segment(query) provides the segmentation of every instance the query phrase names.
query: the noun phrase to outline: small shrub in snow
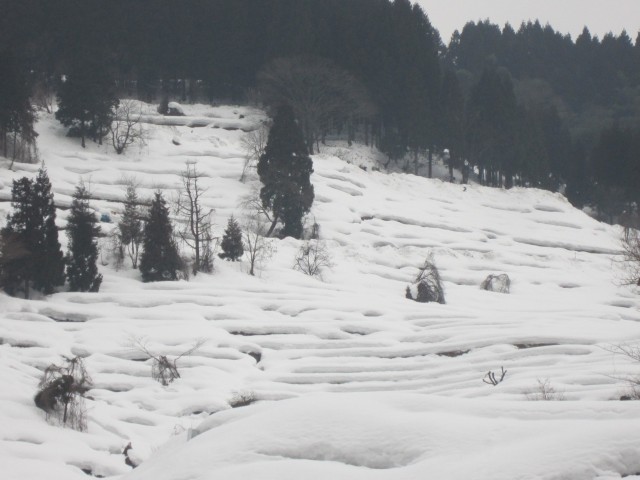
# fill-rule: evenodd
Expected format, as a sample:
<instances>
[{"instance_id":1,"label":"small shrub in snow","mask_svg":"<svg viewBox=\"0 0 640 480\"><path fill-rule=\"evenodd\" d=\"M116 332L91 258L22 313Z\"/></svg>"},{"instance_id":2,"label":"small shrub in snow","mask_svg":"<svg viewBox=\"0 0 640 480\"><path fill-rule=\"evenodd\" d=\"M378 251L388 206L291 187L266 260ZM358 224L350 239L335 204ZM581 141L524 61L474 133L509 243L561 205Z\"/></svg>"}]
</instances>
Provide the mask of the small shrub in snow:
<instances>
[{"instance_id":1,"label":"small shrub in snow","mask_svg":"<svg viewBox=\"0 0 640 480\"><path fill-rule=\"evenodd\" d=\"M293 268L307 275L315 277L321 277L323 270L327 268L331 268L332 264L331 256L325 243L321 240L310 240L304 242L300 248L296 256Z\"/></svg>"},{"instance_id":2,"label":"small shrub in snow","mask_svg":"<svg viewBox=\"0 0 640 480\"><path fill-rule=\"evenodd\" d=\"M86 419L84 401L84 394L90 389L92 382L81 358L75 357L67 360L67 364L63 366L53 364L46 368L43 377L40 382L38 392L34 398L35 405L46 412L48 419L54 418L64 425L82 431L86 429Z\"/></svg>"},{"instance_id":3,"label":"small shrub in snow","mask_svg":"<svg viewBox=\"0 0 640 480\"><path fill-rule=\"evenodd\" d=\"M537 385L533 388L525 391L524 393L527 399L533 401L561 401L565 400L564 394L558 391L551 385L550 380L547 378L543 380L537 378Z\"/></svg>"},{"instance_id":4,"label":"small shrub in snow","mask_svg":"<svg viewBox=\"0 0 640 480\"><path fill-rule=\"evenodd\" d=\"M253 403L257 400L255 393L250 391L243 392L235 392L228 404L233 408L235 408L247 406Z\"/></svg>"},{"instance_id":5,"label":"small shrub in snow","mask_svg":"<svg viewBox=\"0 0 640 480\"><path fill-rule=\"evenodd\" d=\"M160 383L164 386L168 386L172 382L180 377L177 365L177 361L182 357L191 355L205 343L205 339L201 339L195 342L192 347L182 353L174 358L169 358L168 356L155 353L149 350L146 341L138 338L133 340L133 347L145 355L152 360L152 378Z\"/></svg>"},{"instance_id":6,"label":"small shrub in snow","mask_svg":"<svg viewBox=\"0 0 640 480\"><path fill-rule=\"evenodd\" d=\"M414 300L421 303L436 302L441 304L445 304L445 297L439 272L431 254L425 261L414 281L410 286L407 286L405 294L406 298Z\"/></svg>"},{"instance_id":7,"label":"small shrub in snow","mask_svg":"<svg viewBox=\"0 0 640 480\"><path fill-rule=\"evenodd\" d=\"M486 279L481 283L480 288L484 290L501 293L510 293L510 286L511 282L509 276L506 274L499 274L497 275L491 274L486 277Z\"/></svg>"}]
</instances>

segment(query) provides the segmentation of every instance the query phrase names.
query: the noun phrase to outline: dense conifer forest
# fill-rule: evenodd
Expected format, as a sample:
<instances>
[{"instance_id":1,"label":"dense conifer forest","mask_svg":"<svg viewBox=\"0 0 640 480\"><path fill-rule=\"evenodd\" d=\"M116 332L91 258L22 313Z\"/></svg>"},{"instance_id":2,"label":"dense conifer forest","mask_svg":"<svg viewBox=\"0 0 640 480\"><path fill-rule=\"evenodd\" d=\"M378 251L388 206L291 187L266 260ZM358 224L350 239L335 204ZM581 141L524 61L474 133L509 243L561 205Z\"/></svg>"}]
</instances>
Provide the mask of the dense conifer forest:
<instances>
[{"instance_id":1,"label":"dense conifer forest","mask_svg":"<svg viewBox=\"0 0 640 480\"><path fill-rule=\"evenodd\" d=\"M84 92L97 105L113 105L113 98L137 98L150 102L269 102L265 96L265 72L272 72L275 65L312 65L308 69L324 68L321 85L352 107L346 110L306 113L316 131L309 137L318 142L333 133L376 146L408 171L416 171L419 158L427 159L429 176L434 155L442 156L464 181L471 177L486 185L501 186L523 185L562 191L575 205L596 205L602 218L612 220L639 201L637 185L640 178L640 36L634 40L626 33L595 38L586 28L575 40L539 23L499 26L487 22L469 23L449 39L442 39L426 13L408 0L196 0L185 2L166 0L114 1L82 0L3 0L0 34L1 92L0 145L7 157L19 138L33 141L33 112L25 98L45 101L56 93L61 101L69 94L64 78L84 78L97 88ZM349 77L350 91L327 87L339 70ZM91 128L100 129L100 112L86 126L81 122L81 134L100 138Z\"/></svg>"}]
</instances>

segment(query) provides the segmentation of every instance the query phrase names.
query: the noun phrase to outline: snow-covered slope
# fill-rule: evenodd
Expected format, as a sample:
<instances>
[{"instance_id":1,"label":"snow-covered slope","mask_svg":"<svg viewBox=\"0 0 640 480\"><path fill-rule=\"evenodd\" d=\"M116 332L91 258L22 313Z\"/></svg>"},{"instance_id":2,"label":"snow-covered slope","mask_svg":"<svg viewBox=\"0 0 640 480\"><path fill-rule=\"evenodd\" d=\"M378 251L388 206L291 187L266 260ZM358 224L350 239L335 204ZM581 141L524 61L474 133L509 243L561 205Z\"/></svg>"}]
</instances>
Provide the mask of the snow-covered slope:
<instances>
[{"instance_id":1,"label":"snow-covered slope","mask_svg":"<svg viewBox=\"0 0 640 480\"><path fill-rule=\"evenodd\" d=\"M640 449L637 445L640 405L618 401L625 388L624 376L640 373L640 366L610 353L608 346L640 341L640 304L634 292L618 286L618 228L599 223L574 208L562 196L537 190L498 190L362 169L377 153L366 147L326 147L314 159L316 199L312 211L335 263L319 280L291 269L300 242L290 239L275 241L277 252L258 277L247 276L247 263L216 262L216 273L178 282L142 284L135 270L100 266L105 278L99 294L61 293L29 302L0 295L0 454L3 478L65 480L101 476L149 480L229 478L358 478L411 479L619 478L640 471ZM38 125L40 151L53 183L62 228L73 189L80 178L91 185L96 210L118 221L126 180L135 178L144 197L160 187L171 199L187 161L195 161L206 177L206 205L215 208L216 232L221 234L231 213L242 219L241 199L259 185L254 175L245 183L238 182L244 161L239 141L264 118L261 112L243 107L198 107L169 126L149 113L149 144L120 156L94 144L84 151L52 118L43 116ZM32 400L44 367L72 355L82 355L95 383L88 400L88 432L80 433L48 424ZM419 304L406 299L403 292L428 254L432 253L444 279L447 304ZM207 341L192 355L179 360L180 379L165 388L151 379L151 366L131 344L137 337L160 355L178 355L201 338ZM507 273L513 282L510 295L481 291L478 284L490 273ZM0 200L10 199L11 179L34 174L38 165L16 165L15 172L0 170ZM546 381L566 402L531 402ZM142 466L130 473L121 451L130 441ZM503 382L495 387L482 382L485 373L502 369L508 370ZM259 402L232 410L230 405L249 397Z\"/></svg>"}]
</instances>

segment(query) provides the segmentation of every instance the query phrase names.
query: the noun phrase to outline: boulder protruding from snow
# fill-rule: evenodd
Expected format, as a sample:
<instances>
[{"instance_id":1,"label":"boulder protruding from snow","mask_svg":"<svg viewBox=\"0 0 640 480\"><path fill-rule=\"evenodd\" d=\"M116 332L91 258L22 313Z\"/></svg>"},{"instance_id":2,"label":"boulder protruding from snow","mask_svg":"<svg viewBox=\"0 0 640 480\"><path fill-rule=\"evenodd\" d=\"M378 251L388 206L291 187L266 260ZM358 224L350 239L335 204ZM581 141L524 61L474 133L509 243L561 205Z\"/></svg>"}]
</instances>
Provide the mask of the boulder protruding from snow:
<instances>
[{"instance_id":1,"label":"boulder protruding from snow","mask_svg":"<svg viewBox=\"0 0 640 480\"><path fill-rule=\"evenodd\" d=\"M485 280L481 283L480 288L484 290L495 292L508 294L510 290L511 281L508 275L503 273L504 274L491 274L487 276Z\"/></svg>"}]
</instances>

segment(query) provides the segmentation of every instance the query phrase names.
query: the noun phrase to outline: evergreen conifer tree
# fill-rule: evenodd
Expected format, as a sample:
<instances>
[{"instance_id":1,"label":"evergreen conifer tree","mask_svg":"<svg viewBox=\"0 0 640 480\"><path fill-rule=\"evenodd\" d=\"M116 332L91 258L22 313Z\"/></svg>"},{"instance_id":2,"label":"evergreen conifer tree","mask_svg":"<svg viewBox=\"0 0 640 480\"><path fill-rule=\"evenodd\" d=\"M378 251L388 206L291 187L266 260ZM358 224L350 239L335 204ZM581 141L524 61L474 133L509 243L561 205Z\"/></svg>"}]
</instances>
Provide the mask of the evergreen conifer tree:
<instances>
[{"instance_id":1,"label":"evergreen conifer tree","mask_svg":"<svg viewBox=\"0 0 640 480\"><path fill-rule=\"evenodd\" d=\"M22 290L25 298L29 298L30 286L33 275L33 241L35 229L32 204L33 196L33 181L26 177L13 181L12 190L12 204L13 212L8 216L6 225L2 230L1 261L2 285L7 293L14 295Z\"/></svg>"},{"instance_id":2,"label":"evergreen conifer tree","mask_svg":"<svg viewBox=\"0 0 640 480\"><path fill-rule=\"evenodd\" d=\"M45 294L50 294L54 292L55 287L63 285L65 281L65 259L58 238L58 230L55 223L56 215L56 210L51 189L51 184L46 169L42 166L33 184L33 219L38 223L36 243L34 247L34 260L33 287Z\"/></svg>"},{"instance_id":3,"label":"evergreen conifer tree","mask_svg":"<svg viewBox=\"0 0 640 480\"><path fill-rule=\"evenodd\" d=\"M90 210L89 203L89 193L85 185L81 184L75 190L68 220L67 234L69 241L67 261L67 277L71 291L98 292L102 279L102 275L98 273L96 262L98 255L96 238L100 231L95 213Z\"/></svg>"},{"instance_id":4,"label":"evergreen conifer tree","mask_svg":"<svg viewBox=\"0 0 640 480\"><path fill-rule=\"evenodd\" d=\"M143 240L143 251L141 255L139 268L144 282L154 281L177 280L181 262L173 236L173 231L166 202L161 193L157 192L151 206L145 222Z\"/></svg>"},{"instance_id":5,"label":"evergreen conifer tree","mask_svg":"<svg viewBox=\"0 0 640 480\"><path fill-rule=\"evenodd\" d=\"M15 294L20 288L28 299L30 287L47 294L53 293L56 286L64 285L64 259L58 239L58 232L55 222L56 215L50 181L43 166L34 181L26 177L13 182L12 193L12 201L13 213L9 215L6 227L2 231L2 246L1 250L2 266L2 283L8 293Z\"/></svg>"},{"instance_id":6,"label":"evergreen conifer tree","mask_svg":"<svg viewBox=\"0 0 640 480\"><path fill-rule=\"evenodd\" d=\"M237 261L244 253L244 249L242 241L242 231L237 221L231 216L228 221L228 224L221 242L221 247L223 252L219 254L219 258L226 259L233 261Z\"/></svg>"},{"instance_id":7,"label":"evergreen conifer tree","mask_svg":"<svg viewBox=\"0 0 640 480\"><path fill-rule=\"evenodd\" d=\"M134 269L137 268L139 248L143 239L143 229L142 220L138 205L139 202L135 185L131 184L127 186L125 201L124 204L125 208L122 219L118 224L119 232L119 238L122 246L126 248Z\"/></svg>"},{"instance_id":8,"label":"evergreen conifer tree","mask_svg":"<svg viewBox=\"0 0 640 480\"><path fill-rule=\"evenodd\" d=\"M70 128L81 137L81 144L84 149L86 136L90 135L100 140L107 131L113 117L113 110L119 103L114 93L112 79L100 58L86 53L71 63L70 72L60 86L57 97L59 107L54 116L65 126Z\"/></svg>"},{"instance_id":9,"label":"evergreen conifer tree","mask_svg":"<svg viewBox=\"0 0 640 480\"><path fill-rule=\"evenodd\" d=\"M268 139L264 154L260 158L258 164L258 173L261 181L264 185L259 193L263 206L273 212L273 222L268 234L271 234L276 224L280 220L285 224L280 235L298 238L302 237L302 217L309 211L314 199L314 189L310 182L310 176L314 169L301 130L296 122L291 107L282 105L277 112Z\"/></svg>"}]
</instances>

